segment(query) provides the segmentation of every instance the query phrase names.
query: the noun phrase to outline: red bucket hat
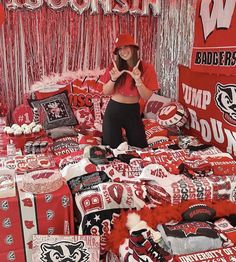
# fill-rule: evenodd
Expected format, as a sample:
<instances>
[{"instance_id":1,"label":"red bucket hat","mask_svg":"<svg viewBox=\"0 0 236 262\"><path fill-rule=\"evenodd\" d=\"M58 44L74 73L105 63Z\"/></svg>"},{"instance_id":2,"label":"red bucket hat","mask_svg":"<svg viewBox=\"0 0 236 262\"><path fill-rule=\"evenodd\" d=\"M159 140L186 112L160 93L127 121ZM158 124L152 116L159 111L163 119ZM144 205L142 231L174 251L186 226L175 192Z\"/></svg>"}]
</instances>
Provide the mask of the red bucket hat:
<instances>
[{"instance_id":1,"label":"red bucket hat","mask_svg":"<svg viewBox=\"0 0 236 262\"><path fill-rule=\"evenodd\" d=\"M134 46L138 48L139 50L139 47L136 42L135 44L134 38L131 35L127 34L122 34L118 36L115 41L115 47L113 51L114 54L117 54L118 49L123 46Z\"/></svg>"}]
</instances>

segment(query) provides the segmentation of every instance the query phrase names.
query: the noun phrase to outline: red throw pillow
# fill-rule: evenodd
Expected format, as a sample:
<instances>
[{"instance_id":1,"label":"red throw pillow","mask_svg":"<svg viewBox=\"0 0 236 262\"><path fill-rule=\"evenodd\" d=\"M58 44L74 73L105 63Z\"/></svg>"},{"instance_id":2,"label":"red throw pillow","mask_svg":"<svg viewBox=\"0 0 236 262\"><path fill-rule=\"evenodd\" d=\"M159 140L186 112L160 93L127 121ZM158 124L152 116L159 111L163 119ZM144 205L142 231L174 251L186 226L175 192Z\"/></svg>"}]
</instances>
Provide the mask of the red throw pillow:
<instances>
[{"instance_id":1,"label":"red throw pillow","mask_svg":"<svg viewBox=\"0 0 236 262\"><path fill-rule=\"evenodd\" d=\"M62 91L67 91L69 95L70 91L70 85L63 86L59 85L54 85L56 86L47 87L43 88L43 89L32 92L31 97L34 100L44 99L58 94L64 92Z\"/></svg>"},{"instance_id":2,"label":"red throw pillow","mask_svg":"<svg viewBox=\"0 0 236 262\"><path fill-rule=\"evenodd\" d=\"M169 98L159 95L158 94L154 92L147 102L144 109L144 117L148 119L156 119L156 115L159 109L164 105L170 102L171 102L171 98Z\"/></svg>"}]
</instances>

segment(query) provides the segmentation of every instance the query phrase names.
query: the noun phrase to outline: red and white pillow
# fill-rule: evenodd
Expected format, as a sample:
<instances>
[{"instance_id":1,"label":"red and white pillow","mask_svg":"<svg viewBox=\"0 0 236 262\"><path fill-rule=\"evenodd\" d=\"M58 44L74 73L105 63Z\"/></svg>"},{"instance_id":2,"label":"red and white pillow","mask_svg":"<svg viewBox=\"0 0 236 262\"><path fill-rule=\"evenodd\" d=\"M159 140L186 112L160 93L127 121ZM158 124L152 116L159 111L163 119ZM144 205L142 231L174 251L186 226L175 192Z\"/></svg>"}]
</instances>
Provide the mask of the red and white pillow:
<instances>
[{"instance_id":1,"label":"red and white pillow","mask_svg":"<svg viewBox=\"0 0 236 262\"><path fill-rule=\"evenodd\" d=\"M170 102L171 102L171 98L169 98L159 95L158 94L154 92L147 102L144 109L144 118L151 119L157 120L156 119L156 115L159 109L164 105Z\"/></svg>"},{"instance_id":2,"label":"red and white pillow","mask_svg":"<svg viewBox=\"0 0 236 262\"><path fill-rule=\"evenodd\" d=\"M79 127L84 128L89 128L94 126L94 117L91 112L89 107L80 107L82 108L78 108L75 112L74 110L74 114L78 121Z\"/></svg>"},{"instance_id":3,"label":"red and white pillow","mask_svg":"<svg viewBox=\"0 0 236 262\"><path fill-rule=\"evenodd\" d=\"M163 127L167 127L165 128L172 127L180 127L184 126L187 122L188 118L188 112L182 104L178 102L171 102L162 106L158 111L156 115L157 122Z\"/></svg>"},{"instance_id":4,"label":"red and white pillow","mask_svg":"<svg viewBox=\"0 0 236 262\"><path fill-rule=\"evenodd\" d=\"M168 132L167 130L160 126L161 125L157 123L157 121L150 119L143 119L144 129L145 127L145 133L148 141L153 138L156 137L163 136L167 136Z\"/></svg>"}]
</instances>

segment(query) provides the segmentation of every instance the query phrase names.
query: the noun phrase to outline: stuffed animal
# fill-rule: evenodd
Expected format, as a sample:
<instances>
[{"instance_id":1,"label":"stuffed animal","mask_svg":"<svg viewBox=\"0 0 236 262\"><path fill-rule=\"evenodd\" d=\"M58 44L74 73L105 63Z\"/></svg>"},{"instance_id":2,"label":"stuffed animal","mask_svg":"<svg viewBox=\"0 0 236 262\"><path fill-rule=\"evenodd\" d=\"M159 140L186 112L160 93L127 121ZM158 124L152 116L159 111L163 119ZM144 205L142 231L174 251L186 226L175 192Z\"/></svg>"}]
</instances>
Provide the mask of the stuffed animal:
<instances>
[{"instance_id":1,"label":"stuffed animal","mask_svg":"<svg viewBox=\"0 0 236 262\"><path fill-rule=\"evenodd\" d=\"M155 243L157 243L161 241L161 236L160 232L155 230L148 226L146 222L142 220L141 220L140 216L136 213L129 213L127 217L126 227L128 228L130 234L130 236L133 232L142 230L144 229L146 233L149 233L150 231L150 236Z\"/></svg>"}]
</instances>

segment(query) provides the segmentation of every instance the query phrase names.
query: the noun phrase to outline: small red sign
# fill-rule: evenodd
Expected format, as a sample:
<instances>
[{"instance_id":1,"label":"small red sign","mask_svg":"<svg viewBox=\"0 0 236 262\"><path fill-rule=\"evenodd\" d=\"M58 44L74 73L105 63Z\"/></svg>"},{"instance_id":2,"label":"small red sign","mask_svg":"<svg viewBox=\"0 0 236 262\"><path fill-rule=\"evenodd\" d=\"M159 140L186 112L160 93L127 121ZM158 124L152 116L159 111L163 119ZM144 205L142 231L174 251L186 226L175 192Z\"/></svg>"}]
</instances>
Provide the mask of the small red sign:
<instances>
[{"instance_id":1,"label":"small red sign","mask_svg":"<svg viewBox=\"0 0 236 262\"><path fill-rule=\"evenodd\" d=\"M33 112L31 107L27 105L24 104L20 104L22 105L17 106L13 112L13 115L12 113L14 123L19 124L17 125L27 124L31 123L33 120Z\"/></svg>"}]
</instances>

